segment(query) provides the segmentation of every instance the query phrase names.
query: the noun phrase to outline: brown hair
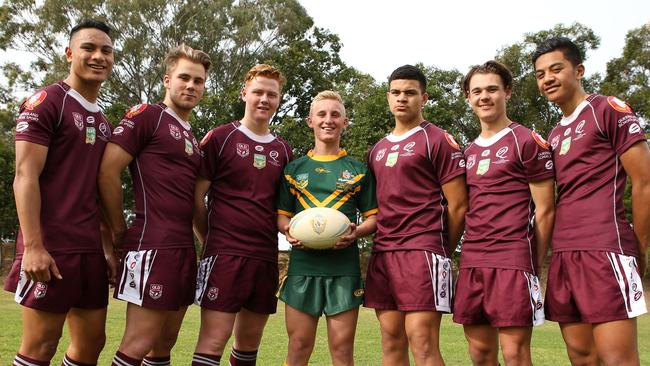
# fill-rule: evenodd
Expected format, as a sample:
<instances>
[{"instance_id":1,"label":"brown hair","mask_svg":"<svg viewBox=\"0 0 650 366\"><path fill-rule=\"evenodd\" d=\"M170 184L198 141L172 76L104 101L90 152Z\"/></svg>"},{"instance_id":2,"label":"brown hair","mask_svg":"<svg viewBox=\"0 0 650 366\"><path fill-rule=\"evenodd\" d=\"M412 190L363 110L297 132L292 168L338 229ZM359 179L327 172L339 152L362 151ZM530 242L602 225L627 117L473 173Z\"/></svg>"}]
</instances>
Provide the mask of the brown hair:
<instances>
[{"instance_id":1,"label":"brown hair","mask_svg":"<svg viewBox=\"0 0 650 366\"><path fill-rule=\"evenodd\" d=\"M247 84L251 81L256 77L264 77L276 80L279 83L280 91L286 82L286 79L279 69L267 64L257 64L248 71L245 77L245 83Z\"/></svg>"},{"instance_id":2,"label":"brown hair","mask_svg":"<svg viewBox=\"0 0 650 366\"><path fill-rule=\"evenodd\" d=\"M344 118L346 113L344 103L340 94L334 91L329 90L325 90L318 93L311 102L309 114L311 116L313 112L313 109L316 103L323 100L333 100L337 101L341 104L343 111Z\"/></svg>"},{"instance_id":3,"label":"brown hair","mask_svg":"<svg viewBox=\"0 0 650 366\"><path fill-rule=\"evenodd\" d=\"M192 62L202 64L207 74L211 68L212 64L210 57L208 54L200 50L196 50L183 43L170 49L167 54L164 61L166 68L165 74L170 74L178 64L179 59L184 58Z\"/></svg>"},{"instance_id":4,"label":"brown hair","mask_svg":"<svg viewBox=\"0 0 650 366\"><path fill-rule=\"evenodd\" d=\"M472 66L467 74L463 78L461 83L461 87L465 97L468 97L471 78L476 74L488 74L492 73L498 75L501 79L505 90L511 89L513 82L513 78L511 73L506 66L494 60L491 60L481 65L476 65Z\"/></svg>"}]
</instances>

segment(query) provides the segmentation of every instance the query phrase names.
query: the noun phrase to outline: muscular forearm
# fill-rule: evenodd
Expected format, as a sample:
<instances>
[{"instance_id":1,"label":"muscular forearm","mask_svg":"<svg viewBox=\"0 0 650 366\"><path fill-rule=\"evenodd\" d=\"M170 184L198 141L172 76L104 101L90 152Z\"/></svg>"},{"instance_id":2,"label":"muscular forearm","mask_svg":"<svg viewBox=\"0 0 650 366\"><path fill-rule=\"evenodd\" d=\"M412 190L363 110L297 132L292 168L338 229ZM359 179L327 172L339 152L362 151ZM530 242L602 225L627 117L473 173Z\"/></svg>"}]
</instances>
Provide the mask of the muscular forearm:
<instances>
[{"instance_id":1,"label":"muscular forearm","mask_svg":"<svg viewBox=\"0 0 650 366\"><path fill-rule=\"evenodd\" d=\"M204 244L208 228L208 212L203 200L195 202L193 222L193 226L194 232L198 240L202 245Z\"/></svg>"},{"instance_id":2,"label":"muscular forearm","mask_svg":"<svg viewBox=\"0 0 650 366\"><path fill-rule=\"evenodd\" d=\"M123 196L120 176L122 172L112 171L100 170L98 181L101 203L109 225L115 237L120 238L123 236L126 230L126 222L123 213Z\"/></svg>"},{"instance_id":3,"label":"muscular forearm","mask_svg":"<svg viewBox=\"0 0 650 366\"><path fill-rule=\"evenodd\" d=\"M461 237L464 230L465 215L468 208L467 204L465 203L454 205L448 205L448 238L450 243L451 249L450 255L454 252L459 242Z\"/></svg>"},{"instance_id":4,"label":"muscular forearm","mask_svg":"<svg viewBox=\"0 0 650 366\"><path fill-rule=\"evenodd\" d=\"M24 245L26 249L43 246L41 232L40 218L41 206L41 198L39 181L37 176L29 176L18 173L15 178L13 184L17 213L23 237Z\"/></svg>"},{"instance_id":5,"label":"muscular forearm","mask_svg":"<svg viewBox=\"0 0 650 366\"><path fill-rule=\"evenodd\" d=\"M368 217L356 228L356 236L357 238L361 238L369 235L375 232L377 228L376 219L376 215L372 215Z\"/></svg>"},{"instance_id":6,"label":"muscular forearm","mask_svg":"<svg viewBox=\"0 0 650 366\"><path fill-rule=\"evenodd\" d=\"M650 243L650 182L645 182L635 185L633 183L632 190L633 229L638 241L638 248L641 255L647 255L648 246Z\"/></svg>"},{"instance_id":7,"label":"muscular forearm","mask_svg":"<svg viewBox=\"0 0 650 366\"><path fill-rule=\"evenodd\" d=\"M553 207L549 208L543 209L538 208L535 213L535 220L534 225L536 244L536 261L537 271L540 271L549 246L550 247L554 222L554 217L555 213Z\"/></svg>"}]
</instances>

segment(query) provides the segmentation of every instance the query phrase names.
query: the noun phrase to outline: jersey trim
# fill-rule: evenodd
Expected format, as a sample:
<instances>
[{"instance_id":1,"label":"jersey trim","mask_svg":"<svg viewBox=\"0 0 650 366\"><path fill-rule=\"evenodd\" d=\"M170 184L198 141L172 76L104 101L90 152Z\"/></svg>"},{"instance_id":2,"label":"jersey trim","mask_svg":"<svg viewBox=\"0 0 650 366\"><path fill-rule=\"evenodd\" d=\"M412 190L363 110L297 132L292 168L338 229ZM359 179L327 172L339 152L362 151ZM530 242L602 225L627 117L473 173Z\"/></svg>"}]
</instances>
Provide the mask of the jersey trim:
<instances>
[{"instance_id":1,"label":"jersey trim","mask_svg":"<svg viewBox=\"0 0 650 366\"><path fill-rule=\"evenodd\" d=\"M403 134L398 136L392 133L385 137L388 141L393 142L399 142L404 140L411 136L417 132L423 129L422 124L422 123L427 121L423 121L415 127Z\"/></svg>"},{"instance_id":2,"label":"jersey trim","mask_svg":"<svg viewBox=\"0 0 650 366\"><path fill-rule=\"evenodd\" d=\"M241 120L238 127L236 128L243 133L249 138L254 141L260 143L269 143L275 140L276 136L271 133L262 136L256 134L248 128L241 123Z\"/></svg>"},{"instance_id":3,"label":"jersey trim","mask_svg":"<svg viewBox=\"0 0 650 366\"><path fill-rule=\"evenodd\" d=\"M376 209L367 210L369 211L362 212L362 215L366 218L373 215L376 215L378 212L379 211L378 208L374 208Z\"/></svg>"},{"instance_id":4,"label":"jersey trim","mask_svg":"<svg viewBox=\"0 0 650 366\"><path fill-rule=\"evenodd\" d=\"M503 137L509 133L513 131L513 130L509 125L498 132L494 135L488 138L485 138L479 135L475 140L474 143L479 146L482 147L488 147L494 144L500 140Z\"/></svg>"},{"instance_id":5,"label":"jersey trim","mask_svg":"<svg viewBox=\"0 0 650 366\"><path fill-rule=\"evenodd\" d=\"M321 162L329 162L334 161L342 157L347 155L347 153L345 149L340 149L337 155L314 155L313 150L309 150L307 154L307 156L313 160Z\"/></svg>"},{"instance_id":6,"label":"jersey trim","mask_svg":"<svg viewBox=\"0 0 650 366\"><path fill-rule=\"evenodd\" d=\"M300 184L289 175L285 175L285 179L290 186L289 190L292 195L295 195L298 200L305 209L313 207L326 207L330 203L343 192L340 188L334 191L326 198L321 202L307 190L301 187ZM340 199L332 208L337 208L342 206L350 197L358 192L361 187L357 186L354 190L349 192ZM351 184L357 183L358 182L365 177L365 174L359 174L350 180ZM305 200L305 197L315 205L311 207Z\"/></svg>"},{"instance_id":7,"label":"jersey trim","mask_svg":"<svg viewBox=\"0 0 650 366\"><path fill-rule=\"evenodd\" d=\"M290 218L294 216L294 213L292 212L279 209L278 208L277 213L280 215L282 215Z\"/></svg>"},{"instance_id":8,"label":"jersey trim","mask_svg":"<svg viewBox=\"0 0 650 366\"><path fill-rule=\"evenodd\" d=\"M82 107L88 111L93 113L97 113L101 111L101 110L97 103L92 103L85 99L81 94L71 87L67 93L76 100L77 100Z\"/></svg>"},{"instance_id":9,"label":"jersey trim","mask_svg":"<svg viewBox=\"0 0 650 366\"><path fill-rule=\"evenodd\" d=\"M563 116L563 117L560 121L560 125L564 127L569 125L576 120L579 115L586 106L590 104L586 99L581 102L569 116Z\"/></svg>"},{"instance_id":10,"label":"jersey trim","mask_svg":"<svg viewBox=\"0 0 650 366\"><path fill-rule=\"evenodd\" d=\"M167 106L163 111L169 114L177 120L182 127L186 130L191 131L191 126L188 122L184 120L179 116L178 116L174 110Z\"/></svg>"}]
</instances>

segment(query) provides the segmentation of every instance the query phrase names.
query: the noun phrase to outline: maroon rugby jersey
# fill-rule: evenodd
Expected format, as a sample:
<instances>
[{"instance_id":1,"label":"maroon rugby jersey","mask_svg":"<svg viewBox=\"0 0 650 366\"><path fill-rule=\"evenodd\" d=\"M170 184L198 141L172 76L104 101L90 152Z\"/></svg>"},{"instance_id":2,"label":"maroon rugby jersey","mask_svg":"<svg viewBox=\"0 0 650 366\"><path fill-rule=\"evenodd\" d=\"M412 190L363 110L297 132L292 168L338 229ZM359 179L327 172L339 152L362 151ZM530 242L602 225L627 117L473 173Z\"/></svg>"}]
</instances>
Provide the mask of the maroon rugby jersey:
<instances>
[{"instance_id":1,"label":"maroon rugby jersey","mask_svg":"<svg viewBox=\"0 0 650 366\"><path fill-rule=\"evenodd\" d=\"M429 122L425 121L401 136L389 135L375 144L368 157L368 164L376 180L377 201L379 210L377 218L377 231L374 238L373 252L399 250L428 250L440 255L450 256L447 229L447 203L440 186L465 173L465 164L462 153L457 143L451 135Z\"/></svg>"},{"instance_id":2,"label":"maroon rugby jersey","mask_svg":"<svg viewBox=\"0 0 650 366\"><path fill-rule=\"evenodd\" d=\"M479 136L465 151L467 185L469 189L469 210L466 215L464 239L461 252L460 268L484 267L522 270L534 273L533 264L536 245L532 220L536 209L529 188L530 182L553 178L553 163L547 143L536 133L514 122L487 140Z\"/></svg>"},{"instance_id":3,"label":"maroon rugby jersey","mask_svg":"<svg viewBox=\"0 0 650 366\"><path fill-rule=\"evenodd\" d=\"M41 199L40 221L43 243L49 254L91 253L101 253L102 249L99 232L97 174L105 146L111 135L111 128L96 103L91 103L68 85L61 81L45 88L27 99L21 107L16 126L16 141L26 141L48 147L47 159L39 179ZM22 232L19 232L17 243L17 258L21 258L24 248Z\"/></svg>"},{"instance_id":4,"label":"maroon rugby jersey","mask_svg":"<svg viewBox=\"0 0 650 366\"><path fill-rule=\"evenodd\" d=\"M142 104L135 106L128 111L113 132L111 142L120 146L134 158L129 166L133 182L135 195L135 220L125 235L124 246L126 250L141 250L175 248L193 248L192 222L194 202L194 189L201 159L201 151L198 142L192 133L190 125L164 104L160 103L156 105Z\"/></svg>"},{"instance_id":5,"label":"maroon rugby jersey","mask_svg":"<svg viewBox=\"0 0 650 366\"><path fill-rule=\"evenodd\" d=\"M644 133L635 115L625 103L614 97L609 97L593 94L581 103L570 116L564 117L551 132L549 136L556 171L557 193L556 217L553 235L553 251L582 250L602 250L636 256L638 252L636 238L624 212L623 198L627 176L618 157L635 143L645 141Z\"/></svg>"},{"instance_id":6,"label":"maroon rugby jersey","mask_svg":"<svg viewBox=\"0 0 650 366\"><path fill-rule=\"evenodd\" d=\"M209 256L219 254L235 255L277 262L277 225L276 194L284 168L292 158L291 147L287 142L272 133L262 137L257 135L237 121L210 130L201 143L205 155L201 165L200 175L212 181L208 202L209 216L209 226L203 256Z\"/></svg>"}]
</instances>

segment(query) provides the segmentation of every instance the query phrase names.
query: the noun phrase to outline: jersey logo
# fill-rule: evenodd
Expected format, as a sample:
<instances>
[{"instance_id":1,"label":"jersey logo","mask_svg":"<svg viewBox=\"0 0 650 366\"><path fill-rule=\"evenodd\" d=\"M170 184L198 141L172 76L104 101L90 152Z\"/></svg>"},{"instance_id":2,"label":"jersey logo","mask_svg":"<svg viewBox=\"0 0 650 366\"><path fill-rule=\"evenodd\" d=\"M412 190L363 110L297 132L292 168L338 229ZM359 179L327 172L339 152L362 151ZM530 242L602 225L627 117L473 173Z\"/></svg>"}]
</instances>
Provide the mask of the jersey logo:
<instances>
[{"instance_id":1,"label":"jersey logo","mask_svg":"<svg viewBox=\"0 0 650 366\"><path fill-rule=\"evenodd\" d=\"M256 151L258 152L262 152L264 149L264 147L260 145L256 145L255 148Z\"/></svg>"},{"instance_id":2,"label":"jersey logo","mask_svg":"<svg viewBox=\"0 0 650 366\"><path fill-rule=\"evenodd\" d=\"M640 126L636 123L634 123L630 125L628 130L630 134L635 134L640 132L641 130Z\"/></svg>"},{"instance_id":3,"label":"jersey logo","mask_svg":"<svg viewBox=\"0 0 650 366\"><path fill-rule=\"evenodd\" d=\"M83 121L83 117L80 113L74 112L72 112L73 120L75 124L75 125L81 132L83 129L84 124Z\"/></svg>"},{"instance_id":4,"label":"jersey logo","mask_svg":"<svg viewBox=\"0 0 650 366\"><path fill-rule=\"evenodd\" d=\"M447 143L455 149L458 150L460 150L460 146L452 135L446 132L444 133Z\"/></svg>"},{"instance_id":5,"label":"jersey logo","mask_svg":"<svg viewBox=\"0 0 650 366\"><path fill-rule=\"evenodd\" d=\"M476 154L472 154L467 157L466 166L467 169L470 169L475 165L476 161Z\"/></svg>"},{"instance_id":6,"label":"jersey logo","mask_svg":"<svg viewBox=\"0 0 650 366\"><path fill-rule=\"evenodd\" d=\"M46 99L47 93L45 90L43 90L33 95L26 100L23 105L25 109L29 110L33 110L35 107L39 105Z\"/></svg>"},{"instance_id":7,"label":"jersey logo","mask_svg":"<svg viewBox=\"0 0 650 366\"><path fill-rule=\"evenodd\" d=\"M571 135L563 140L562 141L560 150L559 155L566 155L568 152L570 148L571 144Z\"/></svg>"},{"instance_id":8,"label":"jersey logo","mask_svg":"<svg viewBox=\"0 0 650 366\"><path fill-rule=\"evenodd\" d=\"M86 136L85 143L88 144L94 145L94 144L96 140L96 129L93 127L87 127L86 130Z\"/></svg>"},{"instance_id":9,"label":"jersey logo","mask_svg":"<svg viewBox=\"0 0 650 366\"><path fill-rule=\"evenodd\" d=\"M509 149L508 146L505 146L501 148L496 152L495 156L501 159L505 159L506 157L506 155Z\"/></svg>"},{"instance_id":10,"label":"jersey logo","mask_svg":"<svg viewBox=\"0 0 650 366\"><path fill-rule=\"evenodd\" d=\"M553 162L550 160L545 163L545 168L548 170L552 170L553 168Z\"/></svg>"},{"instance_id":11,"label":"jersey logo","mask_svg":"<svg viewBox=\"0 0 650 366\"><path fill-rule=\"evenodd\" d=\"M323 173L330 173L331 171L321 167L317 167L316 169L315 167L315 172L320 174Z\"/></svg>"},{"instance_id":12,"label":"jersey logo","mask_svg":"<svg viewBox=\"0 0 650 366\"><path fill-rule=\"evenodd\" d=\"M536 143L541 147L545 149L548 149L549 147L549 143L540 135L534 131L532 131L531 134Z\"/></svg>"},{"instance_id":13,"label":"jersey logo","mask_svg":"<svg viewBox=\"0 0 650 366\"><path fill-rule=\"evenodd\" d=\"M353 294L355 297L359 297L363 296L364 292L364 289L356 289L353 293Z\"/></svg>"},{"instance_id":14,"label":"jersey logo","mask_svg":"<svg viewBox=\"0 0 650 366\"><path fill-rule=\"evenodd\" d=\"M397 162L399 156L399 152L392 152L387 155L386 163L385 161L385 166L390 167L394 167Z\"/></svg>"},{"instance_id":15,"label":"jersey logo","mask_svg":"<svg viewBox=\"0 0 650 366\"><path fill-rule=\"evenodd\" d=\"M149 106L145 103L131 107L125 115L125 117L130 119L143 112L143 111Z\"/></svg>"},{"instance_id":16,"label":"jersey logo","mask_svg":"<svg viewBox=\"0 0 650 366\"><path fill-rule=\"evenodd\" d=\"M386 150L388 149L384 148L380 150L379 150L376 155L375 158L376 161L380 161L384 156L386 152Z\"/></svg>"},{"instance_id":17,"label":"jersey logo","mask_svg":"<svg viewBox=\"0 0 650 366\"><path fill-rule=\"evenodd\" d=\"M559 144L560 136L558 135L553 138L551 144L553 150L555 150Z\"/></svg>"},{"instance_id":18,"label":"jersey logo","mask_svg":"<svg viewBox=\"0 0 650 366\"><path fill-rule=\"evenodd\" d=\"M193 145L191 141L187 139L184 139L185 143L185 151L187 155L192 155L193 153Z\"/></svg>"},{"instance_id":19,"label":"jersey logo","mask_svg":"<svg viewBox=\"0 0 650 366\"><path fill-rule=\"evenodd\" d=\"M275 166L280 166L280 163L278 159L279 158L279 154L278 151L274 150L271 150L269 153L269 158L272 159L268 162Z\"/></svg>"},{"instance_id":20,"label":"jersey logo","mask_svg":"<svg viewBox=\"0 0 650 366\"><path fill-rule=\"evenodd\" d=\"M214 287L210 287L207 293L207 298L211 301L215 301L218 296L219 288Z\"/></svg>"},{"instance_id":21,"label":"jersey logo","mask_svg":"<svg viewBox=\"0 0 650 366\"><path fill-rule=\"evenodd\" d=\"M104 137L109 137L110 135L110 133L107 124L102 122L101 124L100 122L99 129L100 131Z\"/></svg>"},{"instance_id":22,"label":"jersey logo","mask_svg":"<svg viewBox=\"0 0 650 366\"><path fill-rule=\"evenodd\" d=\"M298 174L296 177L296 184L297 188L301 189L305 189L308 185L309 179L309 175L308 173L304 173L302 174Z\"/></svg>"},{"instance_id":23,"label":"jersey logo","mask_svg":"<svg viewBox=\"0 0 650 366\"><path fill-rule=\"evenodd\" d=\"M22 122L17 123L16 128L16 132L19 133L23 132L27 130L29 126L29 123L24 121Z\"/></svg>"},{"instance_id":24,"label":"jersey logo","mask_svg":"<svg viewBox=\"0 0 650 366\"><path fill-rule=\"evenodd\" d=\"M607 99L609 105L613 108L619 112L624 113L632 113L632 110L629 105L625 102L613 96L609 96Z\"/></svg>"},{"instance_id":25,"label":"jersey logo","mask_svg":"<svg viewBox=\"0 0 650 366\"><path fill-rule=\"evenodd\" d=\"M236 148L237 154L241 157L243 158L248 156L250 152L249 147L249 145L244 143L237 143Z\"/></svg>"},{"instance_id":26,"label":"jersey logo","mask_svg":"<svg viewBox=\"0 0 650 366\"><path fill-rule=\"evenodd\" d=\"M415 147L416 143L417 142L413 141L408 143L403 147L404 154L403 152L401 156L410 156L414 155L413 148Z\"/></svg>"},{"instance_id":27,"label":"jersey logo","mask_svg":"<svg viewBox=\"0 0 650 366\"><path fill-rule=\"evenodd\" d=\"M182 138L180 130L176 125L170 124L168 125L170 133L170 134L175 140L179 140Z\"/></svg>"},{"instance_id":28,"label":"jersey logo","mask_svg":"<svg viewBox=\"0 0 650 366\"><path fill-rule=\"evenodd\" d=\"M266 167L266 155L260 154L254 154L253 165L254 167L258 169L262 169Z\"/></svg>"},{"instance_id":29,"label":"jersey logo","mask_svg":"<svg viewBox=\"0 0 650 366\"><path fill-rule=\"evenodd\" d=\"M37 282L35 288L33 292L35 298L38 299L42 298L46 295L48 287L49 286L45 283L41 282Z\"/></svg>"},{"instance_id":30,"label":"jersey logo","mask_svg":"<svg viewBox=\"0 0 650 366\"><path fill-rule=\"evenodd\" d=\"M124 128L122 126L118 126L118 128L117 126L113 132L114 135L120 135L124 132Z\"/></svg>"},{"instance_id":31,"label":"jersey logo","mask_svg":"<svg viewBox=\"0 0 650 366\"><path fill-rule=\"evenodd\" d=\"M490 165L490 158L486 158L488 159L483 159L479 161L476 173L478 175L483 175L488 172Z\"/></svg>"},{"instance_id":32,"label":"jersey logo","mask_svg":"<svg viewBox=\"0 0 650 366\"><path fill-rule=\"evenodd\" d=\"M153 300L157 300L162 296L163 292L163 285L159 284L151 284L150 287L149 291L149 295Z\"/></svg>"},{"instance_id":33,"label":"jersey logo","mask_svg":"<svg viewBox=\"0 0 650 366\"><path fill-rule=\"evenodd\" d=\"M579 122L575 130L576 134L582 134L584 131L584 125L587 123L585 122L587 121L583 120Z\"/></svg>"}]
</instances>

